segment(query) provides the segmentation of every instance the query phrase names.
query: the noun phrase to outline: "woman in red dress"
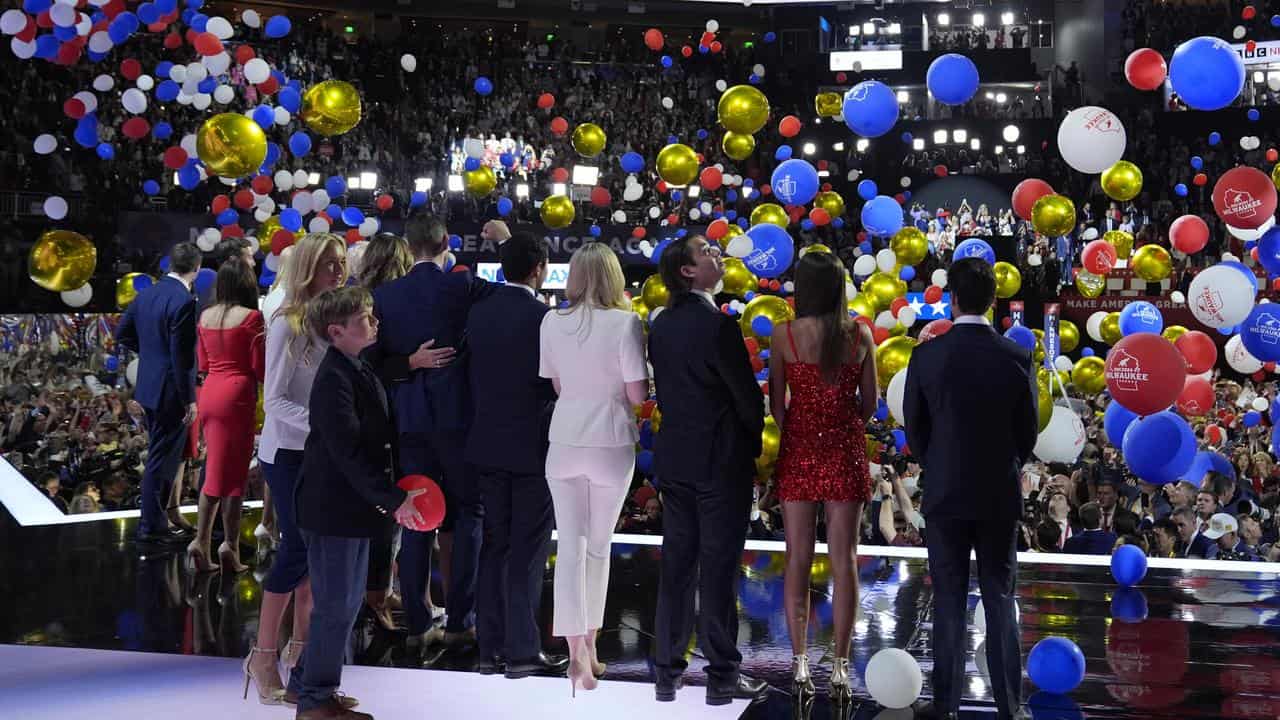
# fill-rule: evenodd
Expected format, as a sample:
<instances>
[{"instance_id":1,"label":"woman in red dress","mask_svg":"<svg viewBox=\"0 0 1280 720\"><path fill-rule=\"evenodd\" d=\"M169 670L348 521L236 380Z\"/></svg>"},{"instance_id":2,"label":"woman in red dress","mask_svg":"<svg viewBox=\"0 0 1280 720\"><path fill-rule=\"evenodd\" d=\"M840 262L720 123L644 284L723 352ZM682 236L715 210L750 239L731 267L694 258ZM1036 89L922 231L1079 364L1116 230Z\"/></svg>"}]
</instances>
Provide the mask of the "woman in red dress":
<instances>
[{"instance_id":1,"label":"woman in red dress","mask_svg":"<svg viewBox=\"0 0 1280 720\"><path fill-rule=\"evenodd\" d=\"M239 535L241 508L253 446L257 389L264 376L265 335L263 318L258 309L258 292L252 268L240 257L232 257L219 268L215 288L215 304L202 313L198 325L198 369L204 378L198 395L197 410L206 447L205 477L200 496L196 537L188 547L188 561L196 572L218 569L209 558L213 522L220 505L225 539L218 552L222 566L239 573L248 569L239 559Z\"/></svg>"},{"instance_id":2,"label":"woman in red dress","mask_svg":"<svg viewBox=\"0 0 1280 720\"><path fill-rule=\"evenodd\" d=\"M871 480L865 452L865 424L878 405L873 336L865 325L851 322L847 311L844 268L832 254L811 252L798 261L795 274L796 320L774 327L769 372L771 412L782 433L775 475L777 497L782 501L787 552L784 603L793 651L793 675L798 693L814 692L806 651L809 610L810 572L815 546L815 527L818 505L823 503L834 586L835 661L831 673L831 694L847 696L850 690L848 667L852 628L858 600L855 555L863 507L871 493Z\"/></svg>"}]
</instances>

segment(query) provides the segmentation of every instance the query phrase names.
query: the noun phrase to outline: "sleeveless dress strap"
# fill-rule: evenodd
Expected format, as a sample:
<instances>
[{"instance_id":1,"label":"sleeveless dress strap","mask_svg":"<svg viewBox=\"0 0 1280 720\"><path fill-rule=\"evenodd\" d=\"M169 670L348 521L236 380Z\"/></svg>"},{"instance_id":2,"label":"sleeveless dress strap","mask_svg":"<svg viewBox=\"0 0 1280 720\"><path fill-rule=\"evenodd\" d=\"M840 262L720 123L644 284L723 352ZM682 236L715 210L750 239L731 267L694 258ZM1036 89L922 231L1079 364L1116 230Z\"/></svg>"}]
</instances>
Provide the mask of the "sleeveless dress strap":
<instances>
[{"instance_id":1,"label":"sleeveless dress strap","mask_svg":"<svg viewBox=\"0 0 1280 720\"><path fill-rule=\"evenodd\" d=\"M787 325L787 334L789 343L793 354L794 360L797 363L802 363L795 345L792 333L792 323L788 322Z\"/></svg>"}]
</instances>

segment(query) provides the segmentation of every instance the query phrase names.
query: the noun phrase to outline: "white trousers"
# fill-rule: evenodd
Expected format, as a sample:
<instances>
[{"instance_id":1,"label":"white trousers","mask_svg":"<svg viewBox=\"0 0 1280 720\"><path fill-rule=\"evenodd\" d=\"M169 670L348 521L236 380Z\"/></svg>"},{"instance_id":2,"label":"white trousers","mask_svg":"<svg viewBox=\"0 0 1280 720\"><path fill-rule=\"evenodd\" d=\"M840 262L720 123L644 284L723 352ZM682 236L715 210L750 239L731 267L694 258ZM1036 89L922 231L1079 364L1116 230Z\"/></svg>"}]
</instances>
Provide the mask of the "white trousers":
<instances>
[{"instance_id":1,"label":"white trousers","mask_svg":"<svg viewBox=\"0 0 1280 720\"><path fill-rule=\"evenodd\" d=\"M560 637L583 635L589 630L602 627L609 575L612 537L633 476L635 457L634 446L610 447L578 447L551 443L546 465L546 475L552 497L558 536L554 583L554 605L553 634Z\"/></svg>"}]
</instances>

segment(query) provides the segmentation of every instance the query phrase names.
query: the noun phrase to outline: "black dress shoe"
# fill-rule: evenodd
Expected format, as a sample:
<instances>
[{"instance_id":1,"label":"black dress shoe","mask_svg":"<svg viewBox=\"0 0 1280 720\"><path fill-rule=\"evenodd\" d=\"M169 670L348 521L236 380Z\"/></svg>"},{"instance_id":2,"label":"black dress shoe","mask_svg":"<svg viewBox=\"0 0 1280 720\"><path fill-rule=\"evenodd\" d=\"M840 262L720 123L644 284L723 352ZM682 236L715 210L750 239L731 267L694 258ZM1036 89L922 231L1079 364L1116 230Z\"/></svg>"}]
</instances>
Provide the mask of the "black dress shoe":
<instances>
[{"instance_id":1,"label":"black dress shoe","mask_svg":"<svg viewBox=\"0 0 1280 720\"><path fill-rule=\"evenodd\" d=\"M928 703L921 703L913 706L914 715L917 720L958 720L958 711L944 711L937 708L932 702Z\"/></svg>"},{"instance_id":2,"label":"black dress shoe","mask_svg":"<svg viewBox=\"0 0 1280 720\"><path fill-rule=\"evenodd\" d=\"M189 542L189 538L187 534L179 528L170 526L161 531L145 534L139 533L136 538L136 541L141 544L167 544L172 545L181 544Z\"/></svg>"},{"instance_id":3,"label":"black dress shoe","mask_svg":"<svg viewBox=\"0 0 1280 720\"><path fill-rule=\"evenodd\" d=\"M728 704L735 699L742 699L755 700L762 699L767 693L769 687L767 683L761 680L756 680L739 675L735 685L727 688L718 688L708 685L706 699L707 705L723 705Z\"/></svg>"},{"instance_id":4,"label":"black dress shoe","mask_svg":"<svg viewBox=\"0 0 1280 720\"><path fill-rule=\"evenodd\" d=\"M683 687L684 681L683 675L673 678L659 674L655 683L655 699L659 702L672 702L675 700L677 691Z\"/></svg>"},{"instance_id":5,"label":"black dress shoe","mask_svg":"<svg viewBox=\"0 0 1280 720\"><path fill-rule=\"evenodd\" d=\"M479 660L476 665L476 672L483 675L489 675L500 674L504 672L506 668L506 664L501 657L494 656L489 658Z\"/></svg>"},{"instance_id":6,"label":"black dress shoe","mask_svg":"<svg viewBox=\"0 0 1280 720\"><path fill-rule=\"evenodd\" d=\"M510 679L518 679L534 675L556 675L563 674L569 663L569 658L561 656L550 655L541 651L536 657L524 661L508 663L505 670L505 678Z\"/></svg>"}]
</instances>

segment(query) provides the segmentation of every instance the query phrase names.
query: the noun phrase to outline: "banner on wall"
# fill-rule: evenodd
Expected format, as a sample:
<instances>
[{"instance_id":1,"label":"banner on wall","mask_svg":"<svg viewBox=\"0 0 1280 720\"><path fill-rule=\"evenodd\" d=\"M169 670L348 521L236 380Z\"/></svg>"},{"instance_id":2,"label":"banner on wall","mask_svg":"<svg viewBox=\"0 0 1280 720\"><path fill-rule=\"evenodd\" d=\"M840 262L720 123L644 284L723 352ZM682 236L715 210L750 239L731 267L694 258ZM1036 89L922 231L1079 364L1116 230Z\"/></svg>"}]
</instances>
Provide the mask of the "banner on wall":
<instances>
[{"instance_id":1,"label":"banner on wall","mask_svg":"<svg viewBox=\"0 0 1280 720\"><path fill-rule=\"evenodd\" d=\"M1025 309L1024 302L1020 301L1011 301L1009 307L1010 320L1012 325L1021 325L1025 326Z\"/></svg>"},{"instance_id":2,"label":"banner on wall","mask_svg":"<svg viewBox=\"0 0 1280 720\"><path fill-rule=\"evenodd\" d=\"M1043 332L1044 336L1043 340L1045 353L1044 363L1047 368L1053 368L1054 360L1060 355L1059 321L1060 307L1058 303L1048 303L1045 308Z\"/></svg>"}]
</instances>

